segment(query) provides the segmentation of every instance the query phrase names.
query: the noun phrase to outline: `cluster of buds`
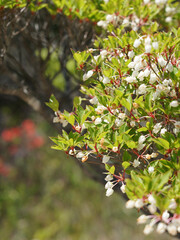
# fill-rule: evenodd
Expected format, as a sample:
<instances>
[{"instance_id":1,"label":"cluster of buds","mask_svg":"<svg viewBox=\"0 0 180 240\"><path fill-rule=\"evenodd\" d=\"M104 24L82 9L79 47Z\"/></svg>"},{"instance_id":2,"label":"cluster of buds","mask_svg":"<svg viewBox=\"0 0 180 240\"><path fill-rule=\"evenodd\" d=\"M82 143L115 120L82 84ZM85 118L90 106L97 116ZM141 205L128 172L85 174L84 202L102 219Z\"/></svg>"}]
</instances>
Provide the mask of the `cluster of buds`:
<instances>
[{"instance_id":1,"label":"cluster of buds","mask_svg":"<svg viewBox=\"0 0 180 240\"><path fill-rule=\"evenodd\" d=\"M66 121L63 114L59 111L58 111L56 112L55 113L55 117L53 119L53 123L61 123L63 127L66 127L68 125L68 121Z\"/></svg>"},{"instance_id":2,"label":"cluster of buds","mask_svg":"<svg viewBox=\"0 0 180 240\"><path fill-rule=\"evenodd\" d=\"M144 229L144 234L149 234L154 230L155 226L157 226L156 231L160 234L164 233L166 230L171 235L175 236L179 231L180 233L180 215L175 214L174 213L172 217L168 211L168 210L164 211L161 216L156 215L158 209L156 206L156 200L151 194L146 197L143 197L143 199L132 200L128 200L126 203L126 208L131 209L129 208L134 208L134 207L138 209L142 208L146 205L149 211L152 215L142 215L137 219L137 223L140 224L146 224L145 228ZM177 204L175 200L171 198L171 200L168 207L169 210L175 210L177 208ZM148 220L150 222L147 224Z\"/></svg>"},{"instance_id":3,"label":"cluster of buds","mask_svg":"<svg viewBox=\"0 0 180 240\"><path fill-rule=\"evenodd\" d=\"M148 235L149 234L153 231L155 231L154 230L156 226L156 232L159 234L163 234L166 230L170 235L175 236L179 233L180 233L180 215L176 215L174 214L171 218L168 212L169 211L164 211L161 217L158 217L154 215L149 216L145 215L141 215L137 220L137 223L140 224L146 224L145 228L144 229L144 234ZM147 224L145 223L150 220L151 221Z\"/></svg>"},{"instance_id":4,"label":"cluster of buds","mask_svg":"<svg viewBox=\"0 0 180 240\"><path fill-rule=\"evenodd\" d=\"M97 24L98 26L103 28L106 29L108 27L109 23L113 23L114 25L117 24L118 20L118 16L115 15L117 14L111 14L113 15L108 14L107 16L106 14L105 20L101 20L97 22Z\"/></svg>"}]
</instances>

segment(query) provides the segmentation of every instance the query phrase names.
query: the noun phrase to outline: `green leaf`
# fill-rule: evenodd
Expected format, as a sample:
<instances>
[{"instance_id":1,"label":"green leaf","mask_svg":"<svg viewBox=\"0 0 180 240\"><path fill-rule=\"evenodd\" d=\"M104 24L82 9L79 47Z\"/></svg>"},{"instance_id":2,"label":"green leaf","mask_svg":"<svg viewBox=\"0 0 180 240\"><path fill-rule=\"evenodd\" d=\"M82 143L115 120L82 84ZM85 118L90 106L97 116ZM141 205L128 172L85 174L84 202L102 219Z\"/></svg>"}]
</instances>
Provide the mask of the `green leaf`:
<instances>
[{"instance_id":1,"label":"green leaf","mask_svg":"<svg viewBox=\"0 0 180 240\"><path fill-rule=\"evenodd\" d=\"M92 112L84 112L84 113L81 119L81 123L80 121L81 125L82 125L86 120L91 113Z\"/></svg>"},{"instance_id":2,"label":"green leaf","mask_svg":"<svg viewBox=\"0 0 180 240\"><path fill-rule=\"evenodd\" d=\"M153 94L151 91L150 93L146 95L145 100L145 107L146 111L150 111L151 113L152 109L152 100Z\"/></svg>"},{"instance_id":3,"label":"green leaf","mask_svg":"<svg viewBox=\"0 0 180 240\"><path fill-rule=\"evenodd\" d=\"M131 111L132 106L130 102L130 100L129 102L126 98L122 98L120 101L121 104L129 111Z\"/></svg>"},{"instance_id":4,"label":"green leaf","mask_svg":"<svg viewBox=\"0 0 180 240\"><path fill-rule=\"evenodd\" d=\"M81 97L76 96L73 101L73 104L76 109L80 104L81 106L82 98Z\"/></svg>"},{"instance_id":5,"label":"green leaf","mask_svg":"<svg viewBox=\"0 0 180 240\"><path fill-rule=\"evenodd\" d=\"M169 149L169 142L166 140L161 138L157 138L157 139L152 138L152 142L153 141L164 148L165 149Z\"/></svg>"},{"instance_id":6,"label":"green leaf","mask_svg":"<svg viewBox=\"0 0 180 240\"><path fill-rule=\"evenodd\" d=\"M49 100L49 102L46 102L46 105L51 108L54 112L57 112L59 109L59 103L53 94L52 94Z\"/></svg>"},{"instance_id":7,"label":"green leaf","mask_svg":"<svg viewBox=\"0 0 180 240\"><path fill-rule=\"evenodd\" d=\"M156 186L157 191L158 189L161 190L163 186L167 183L172 174L172 171L171 170L165 173L166 174L161 174L161 176L159 176L160 180L159 178L159 182Z\"/></svg>"},{"instance_id":8,"label":"green leaf","mask_svg":"<svg viewBox=\"0 0 180 240\"><path fill-rule=\"evenodd\" d=\"M157 31L158 27L158 23L156 22L154 22L151 26L151 31L152 33Z\"/></svg>"},{"instance_id":9,"label":"green leaf","mask_svg":"<svg viewBox=\"0 0 180 240\"><path fill-rule=\"evenodd\" d=\"M74 126L75 119L74 115L69 115L69 116L68 120L66 117L66 119L72 126Z\"/></svg>"},{"instance_id":10,"label":"green leaf","mask_svg":"<svg viewBox=\"0 0 180 240\"><path fill-rule=\"evenodd\" d=\"M75 119L74 115L69 113L66 111L64 111L64 116L67 121L73 126L74 126Z\"/></svg>"},{"instance_id":11,"label":"green leaf","mask_svg":"<svg viewBox=\"0 0 180 240\"><path fill-rule=\"evenodd\" d=\"M131 171L131 173L132 181L135 182L142 184L143 184L143 183L142 179L137 175L139 174L134 171Z\"/></svg>"},{"instance_id":12,"label":"green leaf","mask_svg":"<svg viewBox=\"0 0 180 240\"><path fill-rule=\"evenodd\" d=\"M124 151L123 156L123 161L127 161L127 162L131 161L132 156L126 151Z\"/></svg>"},{"instance_id":13,"label":"green leaf","mask_svg":"<svg viewBox=\"0 0 180 240\"><path fill-rule=\"evenodd\" d=\"M131 165L129 162L126 161L122 163L123 168L126 169Z\"/></svg>"},{"instance_id":14,"label":"green leaf","mask_svg":"<svg viewBox=\"0 0 180 240\"><path fill-rule=\"evenodd\" d=\"M107 164L105 164L105 166L106 170L112 174L114 174L115 170L115 166L113 166L115 165L111 166Z\"/></svg>"},{"instance_id":15,"label":"green leaf","mask_svg":"<svg viewBox=\"0 0 180 240\"><path fill-rule=\"evenodd\" d=\"M143 128L140 128L136 131L139 132L144 132L148 130L146 127L141 127Z\"/></svg>"},{"instance_id":16,"label":"green leaf","mask_svg":"<svg viewBox=\"0 0 180 240\"><path fill-rule=\"evenodd\" d=\"M134 148L137 146L136 142L135 142L131 140L129 141L127 141L126 144L128 147L129 148L133 149Z\"/></svg>"},{"instance_id":17,"label":"green leaf","mask_svg":"<svg viewBox=\"0 0 180 240\"><path fill-rule=\"evenodd\" d=\"M66 139L68 142L69 140L69 135L65 132L67 131L62 130L62 134L65 140Z\"/></svg>"}]
</instances>

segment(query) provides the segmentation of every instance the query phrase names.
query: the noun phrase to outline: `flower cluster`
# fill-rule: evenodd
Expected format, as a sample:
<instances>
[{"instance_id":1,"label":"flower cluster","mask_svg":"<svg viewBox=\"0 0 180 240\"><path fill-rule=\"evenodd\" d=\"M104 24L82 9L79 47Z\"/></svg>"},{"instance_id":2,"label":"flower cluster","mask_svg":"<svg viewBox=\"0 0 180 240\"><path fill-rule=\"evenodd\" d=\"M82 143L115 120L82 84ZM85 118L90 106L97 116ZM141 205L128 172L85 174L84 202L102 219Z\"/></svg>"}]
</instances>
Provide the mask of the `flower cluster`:
<instances>
[{"instance_id":1,"label":"flower cluster","mask_svg":"<svg viewBox=\"0 0 180 240\"><path fill-rule=\"evenodd\" d=\"M173 235L172 230L175 219L179 218L178 205L178 197L175 193L174 185L179 184L173 176L173 171L178 172L179 166L177 162L177 157L179 149L179 134L180 130L179 111L179 57L176 50L177 46L171 45L165 47L163 42L171 41L170 36L162 33L158 35L153 36L149 34L141 36L135 35L133 31L123 36L128 38L129 44L125 43L121 43L122 47L114 48L112 39L110 43L105 39L104 44L100 50L92 49L87 51L90 57L89 61L90 69L84 72L83 81L92 80L96 87L94 88L81 87L82 92L89 96L89 105L84 109L78 105L75 113L60 112L56 110L56 122L60 122L64 126L71 124L75 132L71 132L69 136L64 131L62 137L52 140L58 145L55 149L67 149L67 153L84 162L91 158L98 159L105 165L107 171L106 183L105 188L107 197L113 194L115 185L119 184L121 192L127 194L130 199L127 203L125 207L130 208L134 207L140 209L146 207L151 215L146 216L147 220L151 220L144 230L145 234L150 233L154 228L155 223L158 223L157 231L162 233L161 227ZM167 197L167 210L160 204L162 198L167 194L171 194ZM171 217L165 222L161 221L164 211L168 211ZM119 164L123 170L117 174L115 173L116 169L114 163ZM167 171L170 159L174 159L171 167L171 171ZM113 36L114 41L119 41L119 36ZM153 186L152 190L148 188L149 184ZM158 182L164 178L162 181L159 188ZM139 169L143 170L143 173L139 173ZM127 178L128 173L132 179ZM179 231L176 225L176 233Z\"/></svg>"},{"instance_id":2,"label":"flower cluster","mask_svg":"<svg viewBox=\"0 0 180 240\"><path fill-rule=\"evenodd\" d=\"M172 33L158 32L159 23L148 23L145 17L140 18L137 12L124 16L119 13L107 14L103 20L98 21L97 25L109 30L105 39L95 40L94 47L83 52L74 53L74 57L77 61L79 67L83 72L82 76L83 84L81 90L85 97L75 99L74 112L59 112L57 100L52 96L48 104L55 112L54 122L59 122L64 126L70 124L73 130L69 133L63 131L61 136L52 139L56 144L53 148L66 151L66 153L75 157L82 162L101 164L106 168L105 189L108 197L113 194L115 186L119 186L120 191L130 199L126 204L126 208L146 209L150 214L140 216L137 223L147 223L143 233L150 234L156 228L158 233L168 232L172 235L176 235L180 229L179 219L180 215L180 203L179 199L180 185L179 179L180 175L179 169L180 139L180 88L179 84L180 70L180 48L179 44L180 30L172 29ZM165 1L144 1L142 5L144 10L153 4L158 6L159 11L164 11L165 15L164 22L170 22L165 19L176 11ZM83 100L87 103L85 109L80 105ZM112 1L108 1L104 4L108 7Z\"/></svg>"},{"instance_id":3,"label":"flower cluster","mask_svg":"<svg viewBox=\"0 0 180 240\"><path fill-rule=\"evenodd\" d=\"M25 150L25 148L28 152L29 150L41 147L44 143L44 141L43 137L37 134L36 129L35 123L31 120L29 119L25 119L20 126L9 128L2 131L1 134L2 141L8 144L8 148L11 155L15 155L19 153L18 152L22 151L22 147L19 145L23 143L23 150Z\"/></svg>"},{"instance_id":4,"label":"flower cluster","mask_svg":"<svg viewBox=\"0 0 180 240\"><path fill-rule=\"evenodd\" d=\"M158 234L163 234L166 230L170 235L175 236L180 232L180 215L178 215L174 214L171 218L168 211L164 211L161 217L162 218L152 215L153 216L149 215L150 216L145 215L141 215L137 220L138 224L143 224L147 223L148 220L150 222L145 226L144 230L144 234L150 234L154 229L156 226L156 230Z\"/></svg>"},{"instance_id":5,"label":"flower cluster","mask_svg":"<svg viewBox=\"0 0 180 240\"><path fill-rule=\"evenodd\" d=\"M119 12L118 12L111 14L107 14L104 16L104 20L102 20L102 19L97 22L97 26L101 27L104 29L108 29L109 24L112 24L115 28L120 26L121 25L125 26L125 27L134 30L132 31L137 31L141 29L142 26L148 26L152 20L153 19L149 19L149 15L151 15L151 7L153 12L155 7L158 11L159 17L160 17L164 16L163 19L165 23L170 24L173 22L174 17L177 12L176 8L171 5L169 5L167 0L157 0L153 1L149 0L143 0L141 5L142 11L146 12L148 7L150 12L144 16L142 13L141 15L137 14L136 13L134 6L130 7L129 6L130 14L128 11L128 14L124 16L124 15ZM106 5L109 1L105 1Z\"/></svg>"},{"instance_id":6,"label":"flower cluster","mask_svg":"<svg viewBox=\"0 0 180 240\"><path fill-rule=\"evenodd\" d=\"M147 224L144 228L144 232L146 235L151 233L154 229L156 226L156 229L157 233L161 234L167 231L172 235L175 236L179 231L180 233L180 215L176 214L170 215L170 213L166 210L159 216L155 215L156 211L157 211L156 202L155 198L150 194L147 198L148 199L137 199L136 201L132 200L130 200L126 202L126 208L131 208L135 207L139 209L143 207L148 204L147 208L152 215L142 215L137 219L137 223L140 224ZM171 198L171 200L168 207L169 210L173 210L177 208L177 204L175 200ZM149 221L148 225L147 223Z\"/></svg>"},{"instance_id":7,"label":"flower cluster","mask_svg":"<svg viewBox=\"0 0 180 240\"><path fill-rule=\"evenodd\" d=\"M119 19L118 16L117 16L114 14L110 15L112 14L108 14L107 16L106 14L105 20L101 20L97 22L97 26L101 27L105 29L107 28L109 23L112 23L113 25L117 25Z\"/></svg>"}]
</instances>

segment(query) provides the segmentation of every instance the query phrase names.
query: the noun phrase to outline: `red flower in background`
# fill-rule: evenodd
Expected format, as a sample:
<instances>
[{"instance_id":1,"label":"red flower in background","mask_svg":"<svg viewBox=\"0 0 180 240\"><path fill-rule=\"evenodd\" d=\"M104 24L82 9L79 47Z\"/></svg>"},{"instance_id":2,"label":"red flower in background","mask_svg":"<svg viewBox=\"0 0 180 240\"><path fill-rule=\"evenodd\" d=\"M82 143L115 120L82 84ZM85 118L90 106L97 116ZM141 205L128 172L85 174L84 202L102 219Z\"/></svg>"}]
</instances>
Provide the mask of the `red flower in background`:
<instances>
[{"instance_id":1,"label":"red flower in background","mask_svg":"<svg viewBox=\"0 0 180 240\"><path fill-rule=\"evenodd\" d=\"M9 144L8 149L9 154L12 156L18 155L19 152L27 152L30 150L41 147L44 143L44 141L43 137L38 135L36 131L36 127L33 121L29 119L25 120L24 120L20 126L7 129L3 130L1 134L2 140L7 143ZM19 141L14 141L14 140L18 140Z\"/></svg>"},{"instance_id":2,"label":"red flower in background","mask_svg":"<svg viewBox=\"0 0 180 240\"><path fill-rule=\"evenodd\" d=\"M14 155L18 153L19 147L20 146L14 145L10 145L12 146L8 147L8 152L12 155Z\"/></svg>"},{"instance_id":3,"label":"red flower in background","mask_svg":"<svg viewBox=\"0 0 180 240\"><path fill-rule=\"evenodd\" d=\"M44 141L43 137L39 136L34 137L31 141L30 141L28 146L29 146L30 149L37 148L41 147L44 143Z\"/></svg>"},{"instance_id":4,"label":"red flower in background","mask_svg":"<svg viewBox=\"0 0 180 240\"><path fill-rule=\"evenodd\" d=\"M20 127L13 127L15 128L6 129L2 131L1 136L4 141L9 142L10 142L17 138L21 135L21 131Z\"/></svg>"},{"instance_id":5,"label":"red flower in background","mask_svg":"<svg viewBox=\"0 0 180 240\"><path fill-rule=\"evenodd\" d=\"M0 160L0 175L4 176L8 176L10 172L10 168L6 165Z\"/></svg>"},{"instance_id":6,"label":"red flower in background","mask_svg":"<svg viewBox=\"0 0 180 240\"><path fill-rule=\"evenodd\" d=\"M21 125L21 127L25 134L27 134L28 137L33 137L31 136L35 135L35 125L33 121L29 119L28 119L24 121L23 122Z\"/></svg>"}]
</instances>

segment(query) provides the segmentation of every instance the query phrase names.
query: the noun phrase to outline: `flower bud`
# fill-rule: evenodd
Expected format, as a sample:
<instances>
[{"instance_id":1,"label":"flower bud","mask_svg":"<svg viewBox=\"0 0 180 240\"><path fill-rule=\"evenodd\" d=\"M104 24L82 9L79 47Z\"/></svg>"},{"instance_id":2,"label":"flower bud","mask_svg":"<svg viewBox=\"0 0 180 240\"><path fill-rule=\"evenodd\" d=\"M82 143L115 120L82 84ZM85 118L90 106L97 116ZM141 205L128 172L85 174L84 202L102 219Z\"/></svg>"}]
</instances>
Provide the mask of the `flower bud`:
<instances>
[{"instance_id":1,"label":"flower bud","mask_svg":"<svg viewBox=\"0 0 180 240\"><path fill-rule=\"evenodd\" d=\"M173 65L170 63L168 63L166 67L166 69L170 72L174 71L173 70Z\"/></svg>"},{"instance_id":2,"label":"flower bud","mask_svg":"<svg viewBox=\"0 0 180 240\"><path fill-rule=\"evenodd\" d=\"M82 158L86 155L82 152L79 152L76 156L76 158Z\"/></svg>"},{"instance_id":3,"label":"flower bud","mask_svg":"<svg viewBox=\"0 0 180 240\"><path fill-rule=\"evenodd\" d=\"M114 16L109 14L106 16L106 21L111 22L114 20Z\"/></svg>"},{"instance_id":4,"label":"flower bud","mask_svg":"<svg viewBox=\"0 0 180 240\"><path fill-rule=\"evenodd\" d=\"M156 134L159 132L162 127L161 123L158 123L154 125L153 132Z\"/></svg>"},{"instance_id":5,"label":"flower bud","mask_svg":"<svg viewBox=\"0 0 180 240\"><path fill-rule=\"evenodd\" d=\"M148 199L149 203L154 204L156 204L156 201L152 194L151 193L148 197Z\"/></svg>"},{"instance_id":6,"label":"flower bud","mask_svg":"<svg viewBox=\"0 0 180 240\"><path fill-rule=\"evenodd\" d=\"M136 159L133 161L133 167L135 167L135 168L139 166L140 165L140 161Z\"/></svg>"},{"instance_id":7,"label":"flower bud","mask_svg":"<svg viewBox=\"0 0 180 240\"><path fill-rule=\"evenodd\" d=\"M156 229L157 233L161 234L165 232L167 226L165 225L167 224L165 224L161 222L160 222L157 227L157 231Z\"/></svg>"},{"instance_id":8,"label":"flower bud","mask_svg":"<svg viewBox=\"0 0 180 240\"><path fill-rule=\"evenodd\" d=\"M110 79L108 77L104 77L102 82L105 84L106 84L110 83Z\"/></svg>"},{"instance_id":9,"label":"flower bud","mask_svg":"<svg viewBox=\"0 0 180 240\"><path fill-rule=\"evenodd\" d=\"M144 4L148 4L150 1L151 0L143 0Z\"/></svg>"},{"instance_id":10,"label":"flower bud","mask_svg":"<svg viewBox=\"0 0 180 240\"><path fill-rule=\"evenodd\" d=\"M78 132L82 131L81 130L81 128L78 124L76 127L75 125L75 130Z\"/></svg>"},{"instance_id":11,"label":"flower bud","mask_svg":"<svg viewBox=\"0 0 180 240\"><path fill-rule=\"evenodd\" d=\"M165 22L170 23L172 20L172 16L171 18L170 16L166 18L165 21Z\"/></svg>"},{"instance_id":12,"label":"flower bud","mask_svg":"<svg viewBox=\"0 0 180 240\"><path fill-rule=\"evenodd\" d=\"M137 208L141 208L145 205L144 204L142 199L137 199L135 203L135 207Z\"/></svg>"},{"instance_id":13,"label":"flower bud","mask_svg":"<svg viewBox=\"0 0 180 240\"><path fill-rule=\"evenodd\" d=\"M150 213L153 214L157 211L157 209L156 205L152 204L151 204L147 207Z\"/></svg>"},{"instance_id":14,"label":"flower bud","mask_svg":"<svg viewBox=\"0 0 180 240\"><path fill-rule=\"evenodd\" d=\"M122 23L122 25L126 25L129 24L129 20L126 18L125 18Z\"/></svg>"},{"instance_id":15,"label":"flower bud","mask_svg":"<svg viewBox=\"0 0 180 240\"><path fill-rule=\"evenodd\" d=\"M151 159L151 155L150 154L146 154L145 156L147 160L150 160Z\"/></svg>"},{"instance_id":16,"label":"flower bud","mask_svg":"<svg viewBox=\"0 0 180 240\"><path fill-rule=\"evenodd\" d=\"M166 128L162 128L160 132L161 135L164 135L167 131L167 129Z\"/></svg>"},{"instance_id":17,"label":"flower bud","mask_svg":"<svg viewBox=\"0 0 180 240\"><path fill-rule=\"evenodd\" d=\"M156 158L158 155L158 153L152 153L151 156L152 158Z\"/></svg>"},{"instance_id":18,"label":"flower bud","mask_svg":"<svg viewBox=\"0 0 180 240\"><path fill-rule=\"evenodd\" d=\"M102 163L106 164L109 160L110 158L110 156L104 155L102 161Z\"/></svg>"},{"instance_id":19,"label":"flower bud","mask_svg":"<svg viewBox=\"0 0 180 240\"><path fill-rule=\"evenodd\" d=\"M156 82L158 78L156 74L155 73L151 73L150 76L150 78L149 83L152 84Z\"/></svg>"},{"instance_id":20,"label":"flower bud","mask_svg":"<svg viewBox=\"0 0 180 240\"><path fill-rule=\"evenodd\" d=\"M137 89L138 94L145 94L147 91L147 86L145 84L141 84L138 89L138 91Z\"/></svg>"},{"instance_id":21,"label":"flower bud","mask_svg":"<svg viewBox=\"0 0 180 240\"><path fill-rule=\"evenodd\" d=\"M131 127L135 127L136 126L136 122L135 121L131 121L130 124Z\"/></svg>"},{"instance_id":22,"label":"flower bud","mask_svg":"<svg viewBox=\"0 0 180 240\"><path fill-rule=\"evenodd\" d=\"M151 47L152 49L151 45L147 44L149 45L145 45L145 51L146 53L150 53L151 51Z\"/></svg>"},{"instance_id":23,"label":"flower bud","mask_svg":"<svg viewBox=\"0 0 180 240\"><path fill-rule=\"evenodd\" d=\"M166 63L166 62L162 56L161 55L158 59L158 62L161 67L165 67Z\"/></svg>"},{"instance_id":24,"label":"flower bud","mask_svg":"<svg viewBox=\"0 0 180 240\"><path fill-rule=\"evenodd\" d=\"M146 235L150 234L153 230L153 227L152 226L148 224L148 225L145 226L144 231L143 231L145 235Z\"/></svg>"},{"instance_id":25,"label":"flower bud","mask_svg":"<svg viewBox=\"0 0 180 240\"><path fill-rule=\"evenodd\" d=\"M109 181L105 184L105 189L112 188L113 187L113 183Z\"/></svg>"},{"instance_id":26,"label":"flower bud","mask_svg":"<svg viewBox=\"0 0 180 240\"><path fill-rule=\"evenodd\" d=\"M141 45L141 40L140 39L136 39L134 42L133 46L136 48L139 47L140 43Z\"/></svg>"},{"instance_id":27,"label":"flower bud","mask_svg":"<svg viewBox=\"0 0 180 240\"><path fill-rule=\"evenodd\" d=\"M97 118L94 123L96 124L94 125L97 125L101 123L102 121L102 119L101 118Z\"/></svg>"},{"instance_id":28,"label":"flower bud","mask_svg":"<svg viewBox=\"0 0 180 240\"><path fill-rule=\"evenodd\" d=\"M133 200L128 200L126 203L126 208L129 209L136 207L135 206L135 201Z\"/></svg>"},{"instance_id":29,"label":"flower bud","mask_svg":"<svg viewBox=\"0 0 180 240\"><path fill-rule=\"evenodd\" d=\"M167 5L165 11L170 14L171 12L172 14L175 10L175 8L172 8L168 6Z\"/></svg>"},{"instance_id":30,"label":"flower bud","mask_svg":"<svg viewBox=\"0 0 180 240\"><path fill-rule=\"evenodd\" d=\"M129 68L134 68L135 64L134 62L130 62L128 65Z\"/></svg>"},{"instance_id":31,"label":"flower bud","mask_svg":"<svg viewBox=\"0 0 180 240\"><path fill-rule=\"evenodd\" d=\"M154 172L154 166L153 168L152 166L148 168L148 172L150 173Z\"/></svg>"},{"instance_id":32,"label":"flower bud","mask_svg":"<svg viewBox=\"0 0 180 240\"><path fill-rule=\"evenodd\" d=\"M177 229L175 225L171 224L167 226L167 229L168 233L174 236L177 235Z\"/></svg>"},{"instance_id":33,"label":"flower bud","mask_svg":"<svg viewBox=\"0 0 180 240\"><path fill-rule=\"evenodd\" d=\"M126 114L124 113L119 113L118 117L124 120L126 118Z\"/></svg>"},{"instance_id":34,"label":"flower bud","mask_svg":"<svg viewBox=\"0 0 180 240\"><path fill-rule=\"evenodd\" d=\"M139 145L140 144L143 144L146 139L146 137L142 135L141 135L138 140Z\"/></svg>"},{"instance_id":35,"label":"flower bud","mask_svg":"<svg viewBox=\"0 0 180 240\"><path fill-rule=\"evenodd\" d=\"M135 77L131 76L128 77L127 76L125 80L129 83L136 83L137 81L137 79Z\"/></svg>"},{"instance_id":36,"label":"flower bud","mask_svg":"<svg viewBox=\"0 0 180 240\"><path fill-rule=\"evenodd\" d=\"M113 180L113 176L110 174L109 174L105 177L105 181L109 181Z\"/></svg>"},{"instance_id":37,"label":"flower bud","mask_svg":"<svg viewBox=\"0 0 180 240\"><path fill-rule=\"evenodd\" d=\"M148 36L149 37L145 38L145 44L147 45L151 44L151 38Z\"/></svg>"},{"instance_id":38,"label":"flower bud","mask_svg":"<svg viewBox=\"0 0 180 240\"><path fill-rule=\"evenodd\" d=\"M142 224L146 223L149 218L149 216L145 215L141 215L137 220L137 221L138 224Z\"/></svg>"},{"instance_id":39,"label":"flower bud","mask_svg":"<svg viewBox=\"0 0 180 240\"><path fill-rule=\"evenodd\" d=\"M59 117L54 117L53 119L53 123L57 123L61 121L60 120Z\"/></svg>"},{"instance_id":40,"label":"flower bud","mask_svg":"<svg viewBox=\"0 0 180 240\"><path fill-rule=\"evenodd\" d=\"M88 156L84 156L81 161L84 162L88 160Z\"/></svg>"},{"instance_id":41,"label":"flower bud","mask_svg":"<svg viewBox=\"0 0 180 240\"><path fill-rule=\"evenodd\" d=\"M177 208L177 204L175 200L173 199L171 199L170 203L168 208L171 209L176 209Z\"/></svg>"},{"instance_id":42,"label":"flower bud","mask_svg":"<svg viewBox=\"0 0 180 240\"><path fill-rule=\"evenodd\" d=\"M105 29L107 28L108 23L105 21L101 20L97 22L97 26L102 27Z\"/></svg>"},{"instance_id":43,"label":"flower bud","mask_svg":"<svg viewBox=\"0 0 180 240\"><path fill-rule=\"evenodd\" d=\"M170 216L170 215L167 211L167 210L163 212L162 216L162 220L166 222Z\"/></svg>"},{"instance_id":44,"label":"flower bud","mask_svg":"<svg viewBox=\"0 0 180 240\"><path fill-rule=\"evenodd\" d=\"M108 197L112 195L114 191L112 188L108 188L106 192L106 196Z\"/></svg>"},{"instance_id":45,"label":"flower bud","mask_svg":"<svg viewBox=\"0 0 180 240\"><path fill-rule=\"evenodd\" d=\"M125 186L126 188L125 184L122 183L122 187L121 185L120 190L123 192L121 193L125 193Z\"/></svg>"},{"instance_id":46,"label":"flower bud","mask_svg":"<svg viewBox=\"0 0 180 240\"><path fill-rule=\"evenodd\" d=\"M98 101L97 97L94 97L88 101L92 104L98 104Z\"/></svg>"},{"instance_id":47,"label":"flower bud","mask_svg":"<svg viewBox=\"0 0 180 240\"><path fill-rule=\"evenodd\" d=\"M139 104L135 103L133 103L133 107L136 109L140 108L139 107Z\"/></svg>"},{"instance_id":48,"label":"flower bud","mask_svg":"<svg viewBox=\"0 0 180 240\"><path fill-rule=\"evenodd\" d=\"M100 53L100 54L102 58L103 60L107 54L107 51L106 50L102 50Z\"/></svg>"},{"instance_id":49,"label":"flower bud","mask_svg":"<svg viewBox=\"0 0 180 240\"><path fill-rule=\"evenodd\" d=\"M93 75L93 71L91 70L89 71L83 75L83 81L85 81Z\"/></svg>"},{"instance_id":50,"label":"flower bud","mask_svg":"<svg viewBox=\"0 0 180 240\"><path fill-rule=\"evenodd\" d=\"M129 58L133 58L134 56L134 51L133 50L128 52L128 56Z\"/></svg>"},{"instance_id":51,"label":"flower bud","mask_svg":"<svg viewBox=\"0 0 180 240\"><path fill-rule=\"evenodd\" d=\"M172 107L178 107L179 104L178 101L175 100L171 102L170 105Z\"/></svg>"},{"instance_id":52,"label":"flower bud","mask_svg":"<svg viewBox=\"0 0 180 240\"><path fill-rule=\"evenodd\" d=\"M155 50L157 50L159 46L158 42L153 42L152 45Z\"/></svg>"},{"instance_id":53,"label":"flower bud","mask_svg":"<svg viewBox=\"0 0 180 240\"><path fill-rule=\"evenodd\" d=\"M113 152L117 152L118 151L118 147L113 147L112 150Z\"/></svg>"}]
</instances>

